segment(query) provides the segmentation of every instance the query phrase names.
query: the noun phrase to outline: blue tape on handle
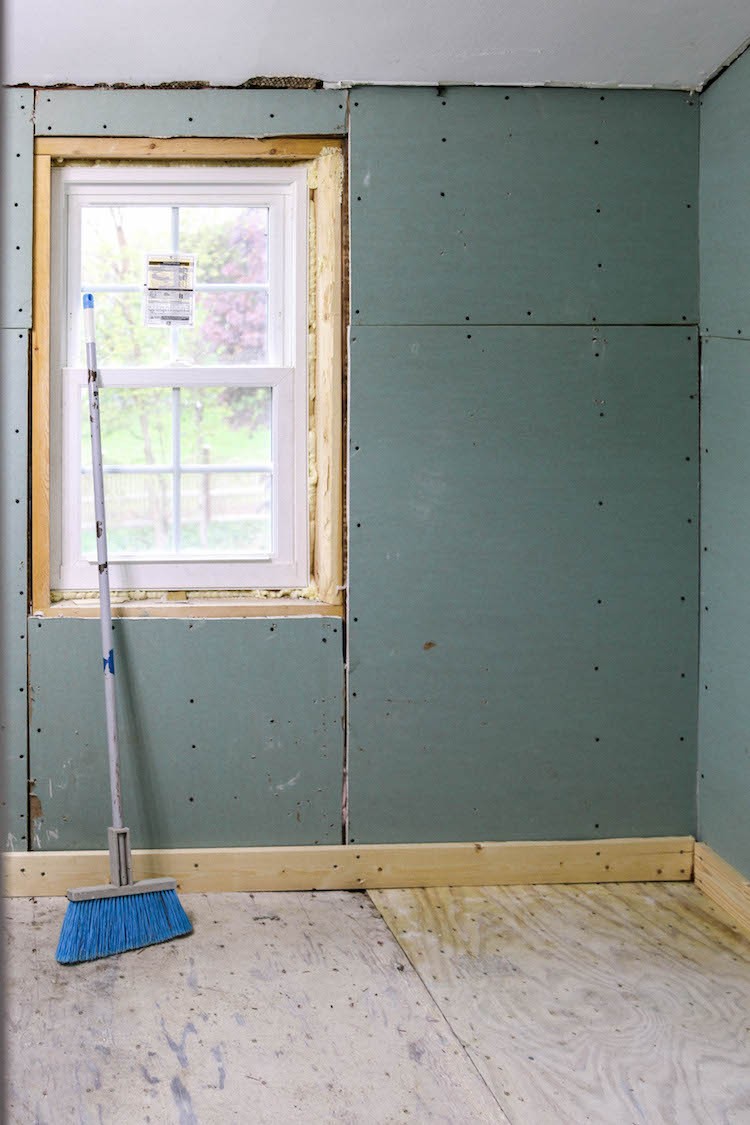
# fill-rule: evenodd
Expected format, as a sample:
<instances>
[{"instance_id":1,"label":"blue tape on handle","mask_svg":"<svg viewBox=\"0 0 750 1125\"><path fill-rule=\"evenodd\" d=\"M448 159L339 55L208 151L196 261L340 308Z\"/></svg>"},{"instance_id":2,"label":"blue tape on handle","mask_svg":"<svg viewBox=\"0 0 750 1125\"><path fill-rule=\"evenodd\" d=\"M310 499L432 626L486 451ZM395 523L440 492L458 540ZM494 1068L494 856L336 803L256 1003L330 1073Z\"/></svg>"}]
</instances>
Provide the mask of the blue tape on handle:
<instances>
[{"instance_id":1,"label":"blue tape on handle","mask_svg":"<svg viewBox=\"0 0 750 1125\"><path fill-rule=\"evenodd\" d=\"M85 293L83 296L83 308L94 308L94 299L93 294L89 293Z\"/></svg>"},{"instance_id":2,"label":"blue tape on handle","mask_svg":"<svg viewBox=\"0 0 750 1125\"><path fill-rule=\"evenodd\" d=\"M111 675L115 674L114 658L114 654L113 649L110 649L108 656L103 658L103 665L105 672L108 668Z\"/></svg>"}]
</instances>

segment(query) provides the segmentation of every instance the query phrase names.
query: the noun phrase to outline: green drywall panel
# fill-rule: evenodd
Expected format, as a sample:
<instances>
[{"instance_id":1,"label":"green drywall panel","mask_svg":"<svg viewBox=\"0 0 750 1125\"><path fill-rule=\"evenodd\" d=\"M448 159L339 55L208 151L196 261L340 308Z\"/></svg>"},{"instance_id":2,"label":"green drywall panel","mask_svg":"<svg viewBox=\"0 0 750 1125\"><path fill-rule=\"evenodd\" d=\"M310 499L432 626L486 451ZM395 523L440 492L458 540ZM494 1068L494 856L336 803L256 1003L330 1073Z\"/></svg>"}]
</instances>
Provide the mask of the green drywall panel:
<instances>
[{"instance_id":1,"label":"green drywall panel","mask_svg":"<svg viewBox=\"0 0 750 1125\"><path fill-rule=\"evenodd\" d=\"M351 337L350 705L349 798L351 840L358 842L613 837L694 832L695 825L697 618L697 344L695 330L679 328L481 328L357 327Z\"/></svg>"},{"instance_id":2,"label":"green drywall panel","mask_svg":"<svg viewBox=\"0 0 750 1125\"><path fill-rule=\"evenodd\" d=\"M750 224L748 218L750 203L750 51L746 51L703 95L701 115L700 212L701 284L701 327L706 334L736 338L744 335L750 338Z\"/></svg>"},{"instance_id":3,"label":"green drywall panel","mask_svg":"<svg viewBox=\"0 0 750 1125\"><path fill-rule=\"evenodd\" d=\"M0 802L7 835L3 842L8 850L26 849L27 843L27 479L27 464L28 332L6 329L0 332L0 480L2 484L0 503L0 568L4 601L0 621L0 729L4 759L0 774L4 781Z\"/></svg>"},{"instance_id":4,"label":"green drywall panel","mask_svg":"<svg viewBox=\"0 0 750 1125\"><path fill-rule=\"evenodd\" d=\"M343 91L255 90L205 90L183 91L146 90L38 90L36 101L36 133L40 135L169 137L174 136L247 137L343 134L346 130L346 96Z\"/></svg>"},{"instance_id":5,"label":"green drywall panel","mask_svg":"<svg viewBox=\"0 0 750 1125\"><path fill-rule=\"evenodd\" d=\"M125 816L136 847L213 846L334 843L341 839L342 689L341 622L314 618L235 620L124 620L114 626L122 749ZM33 694L30 752L35 792L41 804L41 819L35 824L33 846L54 849L103 847L110 820L98 621L62 620L30 622L30 678Z\"/></svg>"},{"instance_id":6,"label":"green drywall panel","mask_svg":"<svg viewBox=\"0 0 750 1125\"><path fill-rule=\"evenodd\" d=\"M494 88L401 89L372 87L350 92L352 272L352 323L359 324L694 323L698 314L697 215L699 117L697 99L680 92Z\"/></svg>"},{"instance_id":7,"label":"green drywall panel","mask_svg":"<svg viewBox=\"0 0 750 1125\"><path fill-rule=\"evenodd\" d=\"M750 879L750 577L750 341L708 340L704 342L702 396L702 621L699 726L699 830L701 838Z\"/></svg>"},{"instance_id":8,"label":"green drywall panel","mask_svg":"<svg viewBox=\"0 0 750 1125\"><path fill-rule=\"evenodd\" d=\"M1 89L0 94L0 245L3 280L0 289L0 326L27 328L31 326L33 156L33 90Z\"/></svg>"}]
</instances>

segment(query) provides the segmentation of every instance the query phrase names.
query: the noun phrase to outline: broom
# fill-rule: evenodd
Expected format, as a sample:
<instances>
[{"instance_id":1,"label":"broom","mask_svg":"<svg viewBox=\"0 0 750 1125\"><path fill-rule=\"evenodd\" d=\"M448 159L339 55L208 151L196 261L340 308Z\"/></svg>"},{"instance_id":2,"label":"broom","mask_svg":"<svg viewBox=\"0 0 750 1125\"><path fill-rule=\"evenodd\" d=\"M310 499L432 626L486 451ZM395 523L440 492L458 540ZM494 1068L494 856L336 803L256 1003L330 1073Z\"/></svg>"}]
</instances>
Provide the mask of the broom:
<instances>
[{"instance_id":1,"label":"broom","mask_svg":"<svg viewBox=\"0 0 750 1125\"><path fill-rule=\"evenodd\" d=\"M133 882L129 829L123 826L123 816L115 700L115 668L112 641L110 592L108 570L97 365L94 326L94 300L92 294L84 294L83 302L87 357L97 546L107 739L113 826L108 829L110 884L67 891L68 904L56 953L58 962L75 963L95 959L165 941L191 932L192 927L176 893L176 880L162 877Z\"/></svg>"}]
</instances>

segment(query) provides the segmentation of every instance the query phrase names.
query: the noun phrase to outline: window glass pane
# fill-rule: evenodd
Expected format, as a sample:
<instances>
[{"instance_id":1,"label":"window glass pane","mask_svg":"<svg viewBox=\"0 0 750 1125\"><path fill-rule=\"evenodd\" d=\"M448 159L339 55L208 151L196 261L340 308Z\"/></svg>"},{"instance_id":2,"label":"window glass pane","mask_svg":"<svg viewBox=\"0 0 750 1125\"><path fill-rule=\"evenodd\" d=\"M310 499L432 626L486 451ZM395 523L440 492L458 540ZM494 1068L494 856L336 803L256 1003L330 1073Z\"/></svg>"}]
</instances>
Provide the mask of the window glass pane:
<instances>
[{"instance_id":1,"label":"window glass pane","mask_svg":"<svg viewBox=\"0 0 750 1125\"><path fill-rule=\"evenodd\" d=\"M267 342L268 328L267 295L264 291L257 292L238 291L196 293L195 320L193 328L179 328L177 339L178 357L183 362L201 366L218 365L246 365L267 363ZM162 329L150 329L146 331L162 332Z\"/></svg>"},{"instance_id":2,"label":"window glass pane","mask_svg":"<svg viewBox=\"0 0 750 1125\"><path fill-rule=\"evenodd\" d=\"M258 388L227 386L187 388L181 389L181 460L184 465L236 465L246 467L271 463L271 412L272 390L266 387Z\"/></svg>"},{"instance_id":3,"label":"window glass pane","mask_svg":"<svg viewBox=\"0 0 750 1125\"><path fill-rule=\"evenodd\" d=\"M101 387L99 396L103 462L106 467L172 466L172 388L145 388ZM81 462L87 468L91 467L91 446L87 388L82 388L81 403Z\"/></svg>"},{"instance_id":4,"label":"window glass pane","mask_svg":"<svg viewBox=\"0 0 750 1125\"><path fill-rule=\"evenodd\" d=\"M105 494L108 552L110 558L135 555L143 557L173 553L172 498L172 474L167 472L135 473L105 473ZM82 481L82 549L85 557L96 557L95 524L92 477L90 472L85 472Z\"/></svg>"},{"instance_id":5,"label":"window glass pane","mask_svg":"<svg viewBox=\"0 0 750 1125\"><path fill-rule=\"evenodd\" d=\"M147 328L143 322L143 302L142 293L116 293L96 292L95 297L95 312L97 363L100 368L158 366L168 364L170 357L169 328ZM86 366L85 343L82 332L78 358L72 357L72 362L82 367Z\"/></svg>"},{"instance_id":6,"label":"window glass pane","mask_svg":"<svg viewBox=\"0 0 750 1125\"><path fill-rule=\"evenodd\" d=\"M186 472L181 479L181 548L184 553L196 554L253 555L270 555L272 539L271 520L271 473L212 472Z\"/></svg>"},{"instance_id":7,"label":"window glass pane","mask_svg":"<svg viewBox=\"0 0 750 1125\"><path fill-rule=\"evenodd\" d=\"M197 284L208 283L237 284L266 283L268 275L268 209L264 207L198 206L179 208L180 251L196 255Z\"/></svg>"},{"instance_id":8,"label":"window glass pane","mask_svg":"<svg viewBox=\"0 0 750 1125\"><path fill-rule=\"evenodd\" d=\"M135 284L141 287L144 282L146 253L168 251L171 245L171 209L167 206L130 206L90 205L82 208L81 214L82 264L81 280L82 288L107 284Z\"/></svg>"}]
</instances>

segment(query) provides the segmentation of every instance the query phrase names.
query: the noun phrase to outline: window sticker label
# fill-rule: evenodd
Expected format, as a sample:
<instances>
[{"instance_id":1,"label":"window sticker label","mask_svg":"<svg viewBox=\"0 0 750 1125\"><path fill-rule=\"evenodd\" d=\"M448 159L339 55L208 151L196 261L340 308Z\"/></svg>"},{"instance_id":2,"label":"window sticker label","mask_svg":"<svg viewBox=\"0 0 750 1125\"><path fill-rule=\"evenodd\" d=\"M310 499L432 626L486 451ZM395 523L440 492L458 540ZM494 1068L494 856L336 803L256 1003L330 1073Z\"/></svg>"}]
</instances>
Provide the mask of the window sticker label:
<instances>
[{"instance_id":1,"label":"window sticker label","mask_svg":"<svg viewBox=\"0 0 750 1125\"><path fill-rule=\"evenodd\" d=\"M145 299L144 319L146 326L172 326L193 327L194 312L195 254L148 254L146 264Z\"/></svg>"}]
</instances>

